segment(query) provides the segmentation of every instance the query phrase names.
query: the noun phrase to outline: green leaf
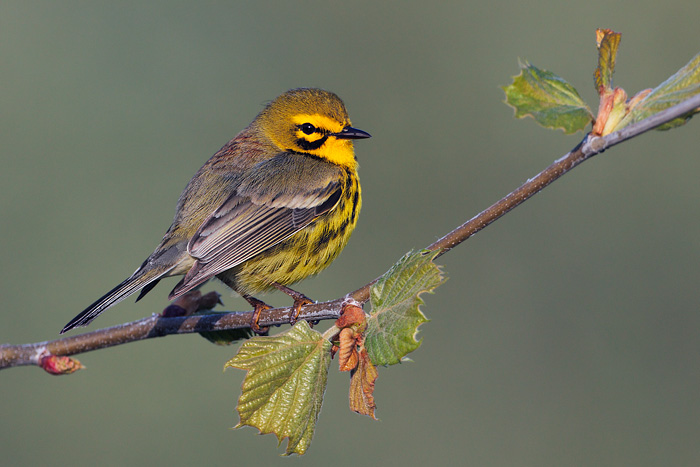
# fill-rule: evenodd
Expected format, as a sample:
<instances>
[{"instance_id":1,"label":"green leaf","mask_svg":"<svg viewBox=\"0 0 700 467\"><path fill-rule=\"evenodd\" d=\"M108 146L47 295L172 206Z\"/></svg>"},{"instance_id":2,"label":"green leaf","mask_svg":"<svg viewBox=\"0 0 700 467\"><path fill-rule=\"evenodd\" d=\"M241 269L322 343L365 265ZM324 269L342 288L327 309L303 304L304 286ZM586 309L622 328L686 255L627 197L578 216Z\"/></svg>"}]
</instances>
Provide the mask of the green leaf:
<instances>
[{"instance_id":1,"label":"green leaf","mask_svg":"<svg viewBox=\"0 0 700 467\"><path fill-rule=\"evenodd\" d=\"M248 370L242 386L242 392L237 405L240 421L236 428L247 425L259 429L262 434L275 433L280 444L284 438L288 438L286 454L303 454L310 444L321 407L331 358L331 343L319 333L311 329L307 322L302 320L297 323L289 330L274 336L252 338L244 343L235 357L224 366Z\"/></svg>"},{"instance_id":2,"label":"green leaf","mask_svg":"<svg viewBox=\"0 0 700 467\"><path fill-rule=\"evenodd\" d=\"M369 319L364 344L372 363L376 365L389 365L399 363L405 355L417 349L421 343L416 338L419 326L428 320L418 307L424 303L420 296L423 292L431 292L445 280L439 267L432 262L438 252L421 251L408 253L386 273L380 279L371 289L370 298L372 309Z\"/></svg>"},{"instance_id":3,"label":"green leaf","mask_svg":"<svg viewBox=\"0 0 700 467\"><path fill-rule=\"evenodd\" d=\"M639 101L614 129L615 131L646 118L692 97L700 92L700 53L687 64L672 76L651 91L646 97ZM685 115L663 125L656 129L665 130L683 125L700 109L696 109Z\"/></svg>"},{"instance_id":4,"label":"green leaf","mask_svg":"<svg viewBox=\"0 0 700 467\"><path fill-rule=\"evenodd\" d=\"M621 34L612 31L608 29L599 29L596 31L597 39L597 43L599 55L598 60L598 65L594 73L596 89L600 94L612 90L613 76L615 66L616 56L621 38Z\"/></svg>"},{"instance_id":5,"label":"green leaf","mask_svg":"<svg viewBox=\"0 0 700 467\"><path fill-rule=\"evenodd\" d=\"M541 70L529 64L521 64L521 73L513 78L513 84L502 87L506 95L506 103L515 109L515 117L520 118L528 116L532 117L543 127L555 129L561 129L568 135L584 129L593 119L591 111L579 95L575 88L561 78L546 70Z\"/></svg>"}]
</instances>

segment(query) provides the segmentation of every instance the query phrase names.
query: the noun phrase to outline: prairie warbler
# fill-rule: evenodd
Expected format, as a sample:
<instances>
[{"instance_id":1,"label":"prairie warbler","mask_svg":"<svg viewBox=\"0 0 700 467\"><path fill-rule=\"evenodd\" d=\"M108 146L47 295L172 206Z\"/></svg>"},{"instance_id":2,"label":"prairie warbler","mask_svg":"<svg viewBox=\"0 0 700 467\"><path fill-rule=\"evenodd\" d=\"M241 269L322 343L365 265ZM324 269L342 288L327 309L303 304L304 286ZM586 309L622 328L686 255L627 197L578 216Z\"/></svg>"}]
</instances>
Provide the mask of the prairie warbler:
<instances>
[{"instance_id":1,"label":"prairie warbler","mask_svg":"<svg viewBox=\"0 0 700 467\"><path fill-rule=\"evenodd\" d=\"M282 94L264 108L252 123L211 157L190 181L179 198L173 223L156 249L133 274L71 320L61 332L86 325L106 309L139 290L138 301L164 277L185 275L168 296L171 300L194 289L215 276L256 307L251 328L259 332L257 321L261 311L269 307L251 295L275 287L294 297L295 313L310 299L286 287L324 269L335 259L346 244L355 226L361 205L361 194L352 140L371 137L368 133L352 127L343 102L335 94L318 89L300 88Z\"/></svg>"}]
</instances>

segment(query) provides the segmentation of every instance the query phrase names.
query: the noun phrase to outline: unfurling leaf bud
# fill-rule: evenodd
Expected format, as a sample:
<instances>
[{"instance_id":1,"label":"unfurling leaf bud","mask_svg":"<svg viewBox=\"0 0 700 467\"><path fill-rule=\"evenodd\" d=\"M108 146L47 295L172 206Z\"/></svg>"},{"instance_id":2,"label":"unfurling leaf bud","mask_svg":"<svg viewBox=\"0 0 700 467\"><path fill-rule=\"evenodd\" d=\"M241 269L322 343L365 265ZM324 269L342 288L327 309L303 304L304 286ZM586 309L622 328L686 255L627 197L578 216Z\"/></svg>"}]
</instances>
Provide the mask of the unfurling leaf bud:
<instances>
[{"instance_id":1,"label":"unfurling leaf bud","mask_svg":"<svg viewBox=\"0 0 700 467\"><path fill-rule=\"evenodd\" d=\"M59 356L51 354L41 356L40 363L40 367L50 374L55 375L71 374L86 367L77 360L67 356Z\"/></svg>"}]
</instances>

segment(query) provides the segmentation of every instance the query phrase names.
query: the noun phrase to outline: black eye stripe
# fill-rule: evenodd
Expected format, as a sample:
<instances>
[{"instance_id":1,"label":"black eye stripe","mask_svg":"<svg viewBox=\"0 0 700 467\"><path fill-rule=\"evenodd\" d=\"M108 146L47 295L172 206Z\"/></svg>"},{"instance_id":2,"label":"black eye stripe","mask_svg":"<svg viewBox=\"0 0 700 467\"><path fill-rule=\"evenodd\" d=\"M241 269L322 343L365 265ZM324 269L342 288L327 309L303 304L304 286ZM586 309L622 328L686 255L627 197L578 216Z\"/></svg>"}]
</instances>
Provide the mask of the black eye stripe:
<instances>
[{"instance_id":1,"label":"black eye stripe","mask_svg":"<svg viewBox=\"0 0 700 467\"><path fill-rule=\"evenodd\" d=\"M304 150L312 150L319 149L326 141L329 136L325 135L323 137L315 141L309 141L305 139L301 138L296 140L297 145Z\"/></svg>"}]
</instances>

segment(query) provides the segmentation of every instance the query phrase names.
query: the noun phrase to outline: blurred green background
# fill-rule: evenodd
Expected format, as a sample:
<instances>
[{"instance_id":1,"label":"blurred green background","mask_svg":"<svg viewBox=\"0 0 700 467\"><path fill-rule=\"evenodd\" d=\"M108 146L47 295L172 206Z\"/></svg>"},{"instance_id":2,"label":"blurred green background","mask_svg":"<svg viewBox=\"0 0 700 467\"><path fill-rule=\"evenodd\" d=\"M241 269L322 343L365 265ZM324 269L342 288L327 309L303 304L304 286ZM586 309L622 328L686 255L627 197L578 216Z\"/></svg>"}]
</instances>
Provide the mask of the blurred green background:
<instances>
[{"instance_id":1,"label":"blurred green background","mask_svg":"<svg viewBox=\"0 0 700 467\"><path fill-rule=\"evenodd\" d=\"M357 144L364 200L360 223L347 249L327 272L297 287L319 301L338 297L384 272L407 250L426 245L491 204L573 147L581 138L539 128L530 120L514 120L500 90L517 73L519 57L568 79L594 108L595 27L608 27L623 33L615 82L631 93L657 85L700 51L698 0L487 2L233 2L3 1L0 5L0 99L1 111L0 228L2 245L0 343L25 343L57 338L60 328L84 307L131 273L154 248L170 222L179 192L203 162L250 121L268 100L293 87L318 85L344 98L354 124L374 136ZM234 409L244 372L221 369L236 348L213 346L197 336L180 336L127 345L79 356L88 369L68 377L53 378L30 366L0 372L0 462L6 465L269 465L286 463L316 465L700 465L700 266L698 120L675 131L646 134L593 159L440 260L450 278L423 307L432 321L421 328L422 346L407 364L381 370L376 392L379 422L348 412L348 376L333 369L313 444L302 459L279 459L275 439L250 429L228 430L238 422ZM137 319L163 309L171 281L135 305L129 299L97 319L92 329ZM230 296L221 283L208 285L222 292L227 309L247 309L244 300ZM283 296L271 295L271 304L287 304Z\"/></svg>"}]
</instances>

